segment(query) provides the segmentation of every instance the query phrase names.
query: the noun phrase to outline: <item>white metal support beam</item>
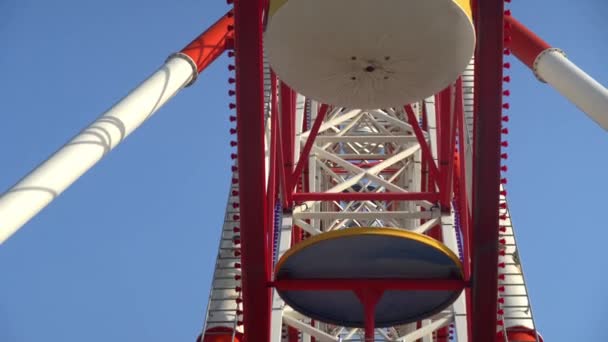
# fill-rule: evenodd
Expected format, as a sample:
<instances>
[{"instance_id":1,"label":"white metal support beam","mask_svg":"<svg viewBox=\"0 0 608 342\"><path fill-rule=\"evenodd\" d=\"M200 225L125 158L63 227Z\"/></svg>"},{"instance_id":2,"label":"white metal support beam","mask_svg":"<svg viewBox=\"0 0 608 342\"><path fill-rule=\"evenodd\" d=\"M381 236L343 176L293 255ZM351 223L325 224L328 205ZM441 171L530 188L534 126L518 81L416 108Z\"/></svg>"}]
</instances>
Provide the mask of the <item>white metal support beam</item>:
<instances>
[{"instance_id":1,"label":"white metal support beam","mask_svg":"<svg viewBox=\"0 0 608 342\"><path fill-rule=\"evenodd\" d=\"M443 327L444 327L450 323L452 319L452 314L444 314L444 315L430 322L430 320L424 320L428 321L424 326L398 339L399 342L413 342L419 339L424 338L428 339L432 332ZM466 340L459 340L458 341L466 342Z\"/></svg>"},{"instance_id":2,"label":"white metal support beam","mask_svg":"<svg viewBox=\"0 0 608 342\"><path fill-rule=\"evenodd\" d=\"M195 65L186 55L178 54L168 59L166 63L147 79L49 158L0 197L0 245L91 168L149 118L198 74Z\"/></svg>"},{"instance_id":3,"label":"white metal support beam","mask_svg":"<svg viewBox=\"0 0 608 342\"><path fill-rule=\"evenodd\" d=\"M283 314L283 322L288 325L299 330L305 334L314 337L317 341L322 342L338 342L339 338L320 330L296 318L291 311L285 311Z\"/></svg>"},{"instance_id":4,"label":"white metal support beam","mask_svg":"<svg viewBox=\"0 0 608 342\"><path fill-rule=\"evenodd\" d=\"M271 329L271 342L281 342L282 338L283 313L285 304L278 294L275 288L273 294ZM283 214L281 222L279 241L278 247L277 260L290 248L292 235L293 223L293 217L289 214Z\"/></svg>"},{"instance_id":5,"label":"white metal support beam","mask_svg":"<svg viewBox=\"0 0 608 342\"><path fill-rule=\"evenodd\" d=\"M320 126L319 133L324 132L332 127L336 126L353 118L357 116L361 113L361 110L351 110L334 118L327 121ZM302 138L310 136L311 131L309 130L302 133L301 136Z\"/></svg>"}]
</instances>

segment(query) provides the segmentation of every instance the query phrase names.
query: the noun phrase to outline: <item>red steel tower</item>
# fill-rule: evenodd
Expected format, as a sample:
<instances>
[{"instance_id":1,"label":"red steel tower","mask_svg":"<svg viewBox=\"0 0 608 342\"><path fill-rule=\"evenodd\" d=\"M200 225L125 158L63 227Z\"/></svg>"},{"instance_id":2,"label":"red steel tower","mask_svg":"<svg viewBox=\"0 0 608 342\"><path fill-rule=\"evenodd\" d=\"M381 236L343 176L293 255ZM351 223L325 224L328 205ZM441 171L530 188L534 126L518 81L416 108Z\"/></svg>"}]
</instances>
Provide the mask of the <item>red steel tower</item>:
<instances>
[{"instance_id":1,"label":"red steel tower","mask_svg":"<svg viewBox=\"0 0 608 342\"><path fill-rule=\"evenodd\" d=\"M608 91L568 60L561 50L552 48L513 18L502 0L473 1L465 0L383 1L349 0L234 0L234 8L177 54L171 55L162 67L0 198L0 242L4 241L130 134L178 91L194 82L199 73L225 51L234 58L231 96L236 148L228 199L205 321L198 341L302 342L317 341L543 341L534 322L502 177L508 104L503 102L505 77L503 55L512 53L535 72L536 77L556 88L601 126L608 130Z\"/></svg>"}]
</instances>

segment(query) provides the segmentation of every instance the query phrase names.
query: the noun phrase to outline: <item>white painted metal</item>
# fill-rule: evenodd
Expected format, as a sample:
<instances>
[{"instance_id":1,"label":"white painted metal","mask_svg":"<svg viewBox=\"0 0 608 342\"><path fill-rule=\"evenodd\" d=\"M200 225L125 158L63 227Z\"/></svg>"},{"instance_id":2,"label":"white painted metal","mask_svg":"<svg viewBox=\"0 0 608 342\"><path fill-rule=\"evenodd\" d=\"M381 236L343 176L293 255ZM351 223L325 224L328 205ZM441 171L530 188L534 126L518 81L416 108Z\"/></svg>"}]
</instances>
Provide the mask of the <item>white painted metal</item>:
<instances>
[{"instance_id":1,"label":"white painted metal","mask_svg":"<svg viewBox=\"0 0 608 342\"><path fill-rule=\"evenodd\" d=\"M499 268L498 273L505 276L505 280L499 280L499 286L505 286L505 292L498 294L505 300L505 304L499 304L499 308L503 309L505 314L499 317L505 320L505 324L502 329L518 326L522 326L531 329L535 328L531 307L520 261L518 256L515 235L508 208L500 211L500 215L506 215L506 219L501 219L498 224L505 229L499 232L499 239L503 239L507 242L504 246L505 256L499 256L499 263L505 262L506 268ZM472 187L472 161L474 130L473 124L474 118L474 59L463 75L463 95L465 123L465 160L467 172L466 176L467 188L467 197L471 199ZM507 205L506 197L501 194L500 203ZM457 324L457 335L461 331ZM458 314L455 321L458 322ZM460 335L457 341L461 341ZM504 187L500 186L503 191Z\"/></svg>"},{"instance_id":2,"label":"white painted metal","mask_svg":"<svg viewBox=\"0 0 608 342\"><path fill-rule=\"evenodd\" d=\"M475 64L474 59L471 59L469 65L462 76L462 84L465 125L465 136L458 138L464 140L465 148L465 176L467 199L471 199L472 195L473 165L472 161L473 155L473 136L474 100L474 87L475 83L474 74L474 68ZM471 210L470 202L469 204L469 209Z\"/></svg>"},{"instance_id":3,"label":"white painted metal","mask_svg":"<svg viewBox=\"0 0 608 342\"><path fill-rule=\"evenodd\" d=\"M427 142L429 145L432 157L435 165L438 165L438 151L437 136L436 113L436 109L435 96L425 99L423 104L425 107L427 114L427 126L429 138Z\"/></svg>"},{"instance_id":4,"label":"white painted metal","mask_svg":"<svg viewBox=\"0 0 608 342\"><path fill-rule=\"evenodd\" d=\"M430 219L438 217L440 214L428 211L422 212L382 211L356 212L355 211L351 212L340 211L332 212L327 211L325 212L305 212L294 214L294 217L301 219L315 218L325 220L338 220L350 218L356 220L372 220L377 219L382 220L394 218L409 219L415 218L418 219Z\"/></svg>"},{"instance_id":5,"label":"white painted metal","mask_svg":"<svg viewBox=\"0 0 608 342\"><path fill-rule=\"evenodd\" d=\"M336 113L340 115L334 115L334 118L326 121L321 125L319 129L319 133L323 133L332 127L340 125L340 124L349 120L357 116L361 113L361 110L351 110L343 114L339 112L341 108L336 108L329 113L328 117L332 117L331 113ZM300 137L308 137L311 131L309 130L302 133ZM315 117L316 119L316 114Z\"/></svg>"},{"instance_id":6,"label":"white painted metal","mask_svg":"<svg viewBox=\"0 0 608 342\"><path fill-rule=\"evenodd\" d=\"M435 226L440 223L440 219L439 218L441 214L440 213L437 207L433 209L435 218L431 219L420 225L416 228L411 231L413 231L417 233L422 234L426 233L427 231Z\"/></svg>"},{"instance_id":7,"label":"white painted metal","mask_svg":"<svg viewBox=\"0 0 608 342\"><path fill-rule=\"evenodd\" d=\"M272 122L271 118L272 104L272 92L277 90L272 88L272 78L269 65L266 57L264 54L264 76L263 80L264 88L264 107L265 127L267 128L264 133L265 153L265 176L266 190L268 187L268 182L270 171L270 149Z\"/></svg>"},{"instance_id":8,"label":"white painted metal","mask_svg":"<svg viewBox=\"0 0 608 342\"><path fill-rule=\"evenodd\" d=\"M312 326L308 323L302 321L295 317L299 316L294 315L292 310L288 311L285 311L283 315L283 321L288 325L297 329L310 336L315 337L315 339L321 342L337 342L339 339L328 333L318 329Z\"/></svg>"},{"instance_id":9,"label":"white painted metal","mask_svg":"<svg viewBox=\"0 0 608 342\"><path fill-rule=\"evenodd\" d=\"M239 226L239 222L234 220L234 215L238 215L239 211L232 206L232 203L238 202L238 196L233 196L233 191L238 191L238 185L234 185L230 187L229 192L219 249L216 261L212 285L208 302L207 312L202 331L203 332L210 328L219 327L226 327L242 333L242 326L237 325L239 318L236 311L242 309L241 305L237 303L237 298L240 298L241 292L235 291L240 285L240 281L235 278L241 275L241 269L235 267L235 263L240 263L240 256L235 255L235 251L239 249L240 244L234 242L239 238L239 234L234 232L234 228ZM232 176L237 178L237 172L233 172Z\"/></svg>"},{"instance_id":10,"label":"white painted metal","mask_svg":"<svg viewBox=\"0 0 608 342\"><path fill-rule=\"evenodd\" d=\"M380 144L383 143L390 143L415 142L417 141L416 137L391 136L389 135L367 136L358 136L357 135L344 137L345 136L325 136L317 137L316 141L320 143L350 143L363 142Z\"/></svg>"},{"instance_id":11,"label":"white painted metal","mask_svg":"<svg viewBox=\"0 0 608 342\"><path fill-rule=\"evenodd\" d=\"M48 159L0 197L0 245L67 188L128 136L193 79L197 72L191 60L186 55L178 54L169 58L165 64L124 98L106 112Z\"/></svg>"},{"instance_id":12,"label":"white painted metal","mask_svg":"<svg viewBox=\"0 0 608 342\"><path fill-rule=\"evenodd\" d=\"M286 1L272 0L265 38L265 43L273 68L281 78L304 95L329 104L358 108L379 108L405 105L439 91L455 80L462 71L473 54L475 42L475 32L471 18L469 1L428 0L422 1L404 1L396 0L384 1L382 5L374 1L332 0L296 0ZM429 22L440 22L442 25L428 25Z\"/></svg>"},{"instance_id":13,"label":"white painted metal","mask_svg":"<svg viewBox=\"0 0 608 342\"><path fill-rule=\"evenodd\" d=\"M534 63L534 71L539 79L549 84L553 87L561 94L567 98L604 129L608 131L608 90L602 85L566 58L565 54L559 49L551 48L542 52L536 59Z\"/></svg>"},{"instance_id":14,"label":"white painted metal","mask_svg":"<svg viewBox=\"0 0 608 342\"><path fill-rule=\"evenodd\" d=\"M313 192L321 192L319 178L321 175L321 164L317 163L314 152L309 155L308 165L309 177L308 179L309 183L309 190ZM301 227L307 226L303 229L308 233L314 235L320 232L320 220L314 219L311 220L311 225L301 220L298 220ZM310 128L313 122L317 118L320 105L317 101L311 100L310 115L310 121L306 127ZM314 211L321 211L321 202L310 203ZM360 116L360 111L352 111L355 116ZM304 135L302 135L300 147L304 145L303 139ZM301 134L310 134L310 130L305 131ZM299 210L296 207L296 212ZM323 125L319 128L322 129ZM336 112L334 109L332 112ZM324 123L326 124L328 120Z\"/></svg>"},{"instance_id":15,"label":"white painted metal","mask_svg":"<svg viewBox=\"0 0 608 342\"><path fill-rule=\"evenodd\" d=\"M238 303L236 299L242 299L241 284L241 269L235 265L241 263L240 254L240 243L239 220L235 220L235 215L239 215L239 209L234 207L233 203L239 203L238 189L238 182L230 187L220 243L205 318L201 332L203 336L207 330L216 327L229 328L233 330L233 341L236 333L244 333L243 326L238 323L242 320L242 315L238 313L242 310L242 304ZM271 120L271 99L272 91L269 64L264 62L264 109L266 130L264 135L265 143L265 158L266 186L268 186L269 166L269 155ZM278 301L273 301L273 309L277 306L277 310L273 310L273 321L278 321L278 334L276 324L272 328L272 342L281 342L281 326L282 304L279 297ZM238 179L238 172L232 172L232 179ZM290 232L284 234L283 238L290 239ZM281 241L281 246L285 248L285 241Z\"/></svg>"},{"instance_id":16,"label":"white painted metal","mask_svg":"<svg viewBox=\"0 0 608 342\"><path fill-rule=\"evenodd\" d=\"M425 319L421 321L421 326L422 324L420 335L421 333L421 341L424 342L433 342L432 337L432 333L434 330L431 325L433 321L429 319Z\"/></svg>"},{"instance_id":17,"label":"white painted metal","mask_svg":"<svg viewBox=\"0 0 608 342\"><path fill-rule=\"evenodd\" d=\"M426 338L424 339L429 340L429 336L432 332L445 326L449 324L452 320L452 315L448 313L449 314L441 314L437 317L432 320L425 320L423 327L419 329L417 329L398 339L398 341L403 342L412 342L416 341L421 338ZM467 341L465 340L457 340L460 341Z\"/></svg>"},{"instance_id":18,"label":"white painted metal","mask_svg":"<svg viewBox=\"0 0 608 342\"><path fill-rule=\"evenodd\" d=\"M505 256L499 256L499 263L505 263L505 267L499 267L499 274L504 275L505 279L499 281L499 286L504 286L504 292L498 294L504 299L504 304L500 305L504 312L503 318L505 323L504 327L507 329L511 327L525 327L534 330L535 326L526 284L517 247L514 231L508 207L501 211L501 215L505 215L505 217L499 221L499 225L505 229L500 232L499 239L504 239L505 243L501 245L505 252ZM500 202L506 205L506 198L501 195Z\"/></svg>"}]
</instances>

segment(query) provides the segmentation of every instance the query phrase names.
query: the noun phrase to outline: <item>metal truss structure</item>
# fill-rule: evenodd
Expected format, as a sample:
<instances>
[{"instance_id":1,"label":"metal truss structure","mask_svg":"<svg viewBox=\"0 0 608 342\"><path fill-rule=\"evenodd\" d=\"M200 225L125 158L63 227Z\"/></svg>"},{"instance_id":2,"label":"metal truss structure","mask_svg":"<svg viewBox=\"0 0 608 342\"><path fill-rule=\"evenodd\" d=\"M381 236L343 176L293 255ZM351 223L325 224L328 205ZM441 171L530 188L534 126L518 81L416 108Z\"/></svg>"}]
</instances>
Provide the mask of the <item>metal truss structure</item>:
<instances>
[{"instance_id":1,"label":"metal truss structure","mask_svg":"<svg viewBox=\"0 0 608 342\"><path fill-rule=\"evenodd\" d=\"M503 54L511 52L577 105L602 127L608 128L605 112L608 102L608 91L510 16L502 0L473 1L473 20L477 36L475 56L458 79L434 95L400 107L365 109L346 108L318 102L299 93L276 76L264 58L263 35L269 2L234 0L234 9L180 52L170 57L164 66L0 198L0 242L4 241L118 144L182 88L194 82L198 74L226 50L234 59L233 104L237 152L233 157L232 178L205 321L198 341L296 342L367 341L543 341L536 330L501 175L504 111L509 106L503 103ZM280 258L307 239L357 227L394 227L441 241L460 261L463 279L395 279L391 278L305 279L277 279L275 268ZM351 291L360 299L365 315L365 326L351 327L325 323L302 314L282 301L281 290L318 292ZM375 327L374 307L384 292L389 291L460 291L456 300L442 310L417 321L401 325Z\"/></svg>"}]
</instances>

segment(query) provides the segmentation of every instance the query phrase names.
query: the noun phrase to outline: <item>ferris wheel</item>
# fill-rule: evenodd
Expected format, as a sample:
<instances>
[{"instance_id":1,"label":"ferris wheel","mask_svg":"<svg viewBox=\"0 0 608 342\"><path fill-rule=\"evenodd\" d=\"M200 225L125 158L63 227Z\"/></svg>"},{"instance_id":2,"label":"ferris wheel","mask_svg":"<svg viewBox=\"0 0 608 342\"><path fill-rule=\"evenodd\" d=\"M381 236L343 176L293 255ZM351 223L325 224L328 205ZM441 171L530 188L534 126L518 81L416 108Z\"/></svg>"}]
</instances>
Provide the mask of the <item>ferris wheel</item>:
<instances>
[{"instance_id":1,"label":"ferris wheel","mask_svg":"<svg viewBox=\"0 0 608 342\"><path fill-rule=\"evenodd\" d=\"M275 0L249 2L234 0L234 8L179 52L171 55L157 71L0 198L0 243L7 239L129 135L180 90L195 82L199 74L224 52L234 59L231 91L236 154L208 305L199 341L449 341L543 341L534 320L501 174L506 116L504 56L513 53L540 81L548 83L608 131L608 90L567 59L561 50L553 48L511 16L502 1L434 0L418 1Z\"/></svg>"}]
</instances>

